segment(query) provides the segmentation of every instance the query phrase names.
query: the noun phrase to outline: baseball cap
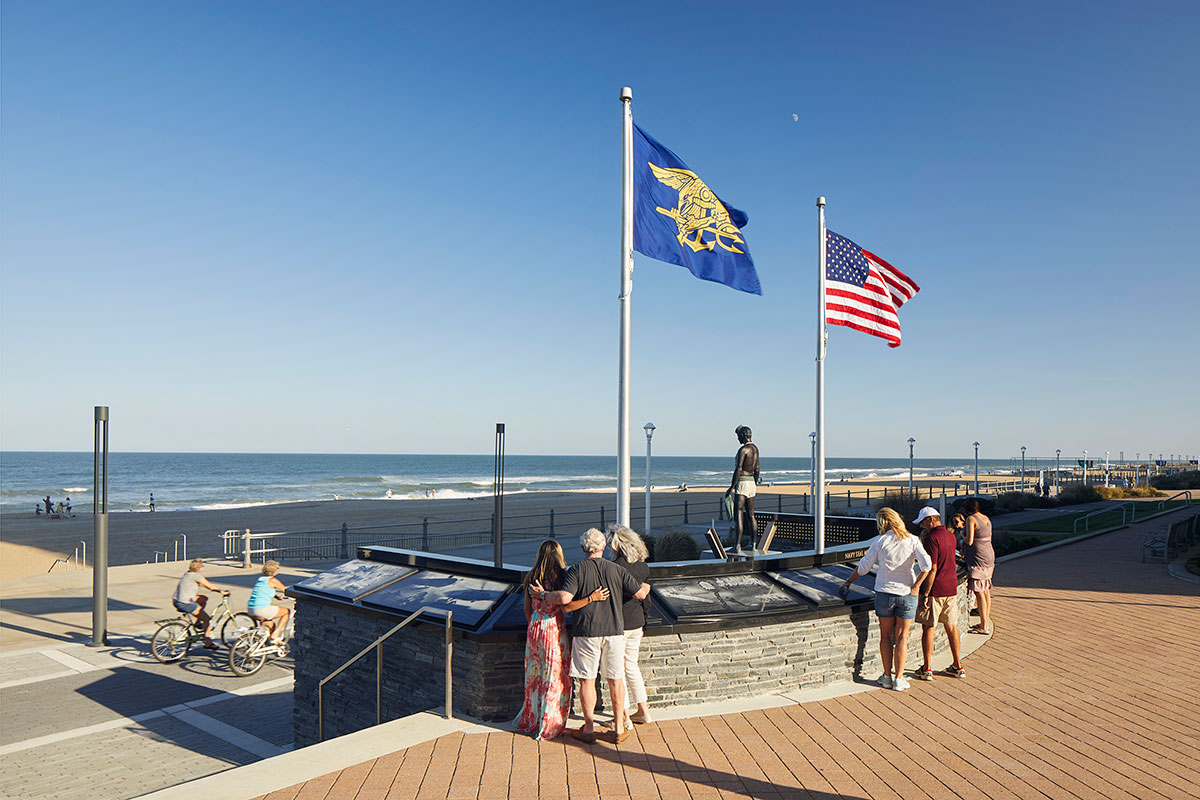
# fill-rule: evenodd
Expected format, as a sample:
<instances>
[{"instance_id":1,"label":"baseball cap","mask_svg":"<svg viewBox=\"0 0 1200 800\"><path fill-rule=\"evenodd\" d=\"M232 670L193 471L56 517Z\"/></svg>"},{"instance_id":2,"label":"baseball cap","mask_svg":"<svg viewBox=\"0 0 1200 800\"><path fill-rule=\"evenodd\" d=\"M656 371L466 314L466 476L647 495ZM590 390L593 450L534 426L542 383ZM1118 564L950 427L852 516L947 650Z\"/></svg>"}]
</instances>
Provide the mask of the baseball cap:
<instances>
[{"instance_id":1,"label":"baseball cap","mask_svg":"<svg viewBox=\"0 0 1200 800\"><path fill-rule=\"evenodd\" d=\"M917 518L913 522L918 525L924 519L931 516L936 516L940 518L940 510L927 506L921 509Z\"/></svg>"}]
</instances>

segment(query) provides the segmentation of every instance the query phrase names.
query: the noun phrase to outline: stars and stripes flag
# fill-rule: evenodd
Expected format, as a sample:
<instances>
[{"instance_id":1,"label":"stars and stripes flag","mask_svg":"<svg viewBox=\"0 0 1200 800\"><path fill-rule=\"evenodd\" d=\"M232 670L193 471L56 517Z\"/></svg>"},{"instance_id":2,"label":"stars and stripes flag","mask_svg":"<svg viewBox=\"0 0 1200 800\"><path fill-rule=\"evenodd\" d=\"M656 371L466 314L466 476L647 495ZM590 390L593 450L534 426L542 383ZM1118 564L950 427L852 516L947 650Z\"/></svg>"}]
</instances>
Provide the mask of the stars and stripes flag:
<instances>
[{"instance_id":1,"label":"stars and stripes flag","mask_svg":"<svg viewBox=\"0 0 1200 800\"><path fill-rule=\"evenodd\" d=\"M826 228L826 323L845 326L886 340L891 348L900 346L901 334L898 309L919 291L920 286L887 262L848 239Z\"/></svg>"}]
</instances>

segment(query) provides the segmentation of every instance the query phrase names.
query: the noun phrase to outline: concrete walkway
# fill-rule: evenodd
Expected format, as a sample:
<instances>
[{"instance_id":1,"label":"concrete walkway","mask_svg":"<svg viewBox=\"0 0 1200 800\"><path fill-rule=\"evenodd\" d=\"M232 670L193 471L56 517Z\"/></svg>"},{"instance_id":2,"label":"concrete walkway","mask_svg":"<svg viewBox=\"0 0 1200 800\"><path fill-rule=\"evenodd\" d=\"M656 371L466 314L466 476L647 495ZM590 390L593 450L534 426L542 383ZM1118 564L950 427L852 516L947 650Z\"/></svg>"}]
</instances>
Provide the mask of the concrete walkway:
<instances>
[{"instance_id":1,"label":"concrete walkway","mask_svg":"<svg viewBox=\"0 0 1200 800\"><path fill-rule=\"evenodd\" d=\"M454 732L404 749L364 748L361 762L263 795L267 800L329 800L389 798L804 798L812 800L839 798L1060 798L1132 800L1200 797L1200 604L1200 586L1172 578L1164 565L1140 562L1140 525L1000 564L994 598L998 633L966 662L969 678L916 682L908 693L873 690L810 702L688 719L666 719L640 728L624 746L602 741L590 747L570 738L541 743L507 732ZM218 785L205 781L178 789L207 794ZM243 796L229 784L222 796ZM272 762L255 766L258 775Z\"/></svg>"},{"instance_id":2,"label":"concrete walkway","mask_svg":"<svg viewBox=\"0 0 1200 800\"><path fill-rule=\"evenodd\" d=\"M91 639L91 571L63 572L3 584L0 595L0 798L124 799L290 751L292 739L292 678L290 661L272 662L252 678L238 678L229 671L223 649L211 653L197 646L180 662L162 665L149 656L148 641L159 619L176 616L168 601L187 563L117 567L110 570L109 647L92 648L83 644ZM233 609L243 609L258 571L210 563L203 572L216 585L232 589ZM320 568L285 568L280 578L290 584Z\"/></svg>"}]
</instances>

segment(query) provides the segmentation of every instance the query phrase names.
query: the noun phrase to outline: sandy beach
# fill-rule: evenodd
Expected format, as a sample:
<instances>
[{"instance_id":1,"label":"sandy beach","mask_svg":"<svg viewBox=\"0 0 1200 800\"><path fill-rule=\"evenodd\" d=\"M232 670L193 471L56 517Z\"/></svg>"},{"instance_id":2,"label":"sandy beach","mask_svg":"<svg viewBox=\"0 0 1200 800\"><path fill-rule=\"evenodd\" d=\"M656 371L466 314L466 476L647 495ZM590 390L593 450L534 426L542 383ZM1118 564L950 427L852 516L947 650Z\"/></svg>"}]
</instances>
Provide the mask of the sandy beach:
<instances>
[{"instance_id":1,"label":"sandy beach","mask_svg":"<svg viewBox=\"0 0 1200 800\"><path fill-rule=\"evenodd\" d=\"M180 534L187 534L189 556L210 558L222 555L221 534L228 529L264 532L335 530L346 524L348 528L419 523L426 518L438 530L487 530L492 509L492 498L388 501L372 500L313 501L223 510L113 513L109 515L110 565L154 562L156 551L174 557ZM76 516L70 519L48 519L28 512L0 516L0 583L47 572L57 558L69 558L86 541L89 566L92 560L93 523L90 508L76 507ZM507 530L529 523L519 518L527 514L545 515L554 508L558 536L570 535L600 523L601 507L608 523L615 520L615 492L530 492L506 495L503 503ZM693 523L714 516L724 487L689 487L687 493L664 487L655 489L653 507L664 511L671 505L681 519L683 503L687 501ZM866 510L868 492L873 503L889 486L900 487L908 482L891 479L856 480L829 484L833 507L845 507L848 492L851 507ZM757 508L774 511L783 495L784 510L798 510L795 498L808 494L808 484L760 486ZM955 477L928 477L915 480L922 490L939 493L944 485L952 496ZM640 529L643 492L635 489L632 500L634 525ZM981 482L1011 480L1011 476L980 476ZM436 524L448 520L464 520L460 525Z\"/></svg>"}]
</instances>

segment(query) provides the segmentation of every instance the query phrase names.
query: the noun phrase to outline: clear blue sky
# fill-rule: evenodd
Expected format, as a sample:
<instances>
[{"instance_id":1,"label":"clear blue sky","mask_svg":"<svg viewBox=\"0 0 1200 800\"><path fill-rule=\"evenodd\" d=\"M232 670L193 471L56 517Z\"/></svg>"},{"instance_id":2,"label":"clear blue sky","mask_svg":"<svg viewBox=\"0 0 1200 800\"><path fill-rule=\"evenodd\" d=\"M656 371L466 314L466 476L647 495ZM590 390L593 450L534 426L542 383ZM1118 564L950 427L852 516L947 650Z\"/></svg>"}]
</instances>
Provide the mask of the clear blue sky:
<instances>
[{"instance_id":1,"label":"clear blue sky","mask_svg":"<svg viewBox=\"0 0 1200 800\"><path fill-rule=\"evenodd\" d=\"M817 195L828 196L828 226L893 262L923 287L901 313L904 343L898 350L850 329L832 328L827 373L829 455L902 457L912 435L922 456L968 455L977 438L986 457L1082 450L1199 452L1195 231L1200 183L1197 153L1200 6L1193 3L607 3L5 3L2 8L2 297L0 301L0 448L90 450L93 405L111 405L113 450L308 452L490 452L495 421L507 422L510 453L615 453L621 85L633 87L635 120L682 157L726 200L751 215L746 231L765 293L760 298L694 279L683 269L639 256L634 274L632 396L635 450L644 420L657 423L656 453L683 455L728 452L736 424L751 424L766 453L806 456L813 422Z\"/></svg>"}]
</instances>

